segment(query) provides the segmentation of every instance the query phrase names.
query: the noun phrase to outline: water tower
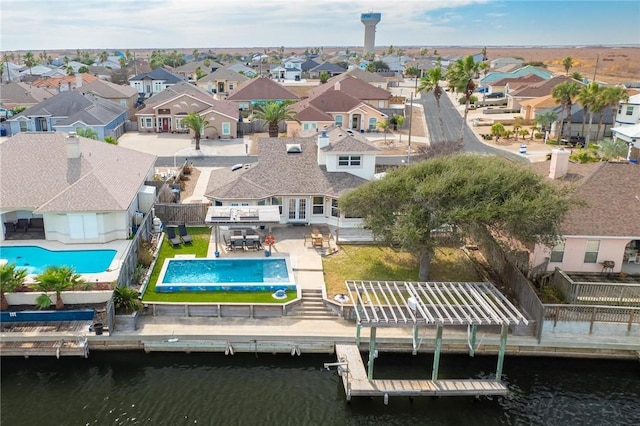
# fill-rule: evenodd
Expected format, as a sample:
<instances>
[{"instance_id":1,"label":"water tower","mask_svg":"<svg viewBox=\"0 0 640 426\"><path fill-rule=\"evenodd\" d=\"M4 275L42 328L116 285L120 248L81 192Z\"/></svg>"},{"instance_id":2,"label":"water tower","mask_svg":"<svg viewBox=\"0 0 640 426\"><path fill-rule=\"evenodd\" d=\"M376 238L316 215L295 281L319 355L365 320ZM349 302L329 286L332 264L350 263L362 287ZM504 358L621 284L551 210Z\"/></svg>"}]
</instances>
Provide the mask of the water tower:
<instances>
[{"instance_id":1,"label":"water tower","mask_svg":"<svg viewBox=\"0 0 640 426\"><path fill-rule=\"evenodd\" d=\"M375 13L372 12L368 13L361 13L361 21L365 26L365 30L364 45L363 54L365 55L369 53L373 54L375 51L375 37L376 25L380 22L381 18L381 13Z\"/></svg>"}]
</instances>

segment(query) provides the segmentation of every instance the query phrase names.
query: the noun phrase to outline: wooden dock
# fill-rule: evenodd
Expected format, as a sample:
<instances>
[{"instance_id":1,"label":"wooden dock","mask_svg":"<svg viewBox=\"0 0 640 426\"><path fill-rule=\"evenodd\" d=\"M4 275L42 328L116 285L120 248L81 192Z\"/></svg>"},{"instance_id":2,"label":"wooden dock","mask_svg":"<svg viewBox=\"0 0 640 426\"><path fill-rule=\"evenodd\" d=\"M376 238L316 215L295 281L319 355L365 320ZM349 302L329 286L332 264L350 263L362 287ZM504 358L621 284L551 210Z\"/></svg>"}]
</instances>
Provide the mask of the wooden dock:
<instances>
[{"instance_id":1,"label":"wooden dock","mask_svg":"<svg viewBox=\"0 0 640 426\"><path fill-rule=\"evenodd\" d=\"M4 341L0 342L0 354L3 356L23 356L27 358L31 356L54 356L59 359L62 356L78 356L87 358L89 354L88 342L86 338L78 338L74 340L60 340L54 341L50 340L46 341Z\"/></svg>"},{"instance_id":2,"label":"wooden dock","mask_svg":"<svg viewBox=\"0 0 640 426\"><path fill-rule=\"evenodd\" d=\"M339 372L342 378L347 400L350 400L352 396L381 396L385 398L385 404L389 396L403 396L407 397L426 396L473 396L496 395L506 395L507 387L500 382L494 380L474 379L421 380L368 380L366 370L358 346L354 344L337 344L335 349L338 361L346 363L346 368L340 368Z\"/></svg>"},{"instance_id":3,"label":"wooden dock","mask_svg":"<svg viewBox=\"0 0 640 426\"><path fill-rule=\"evenodd\" d=\"M76 320L72 321L45 321L6 322L1 324L1 331L9 333L59 333L63 332L70 333L88 333L92 322L87 320Z\"/></svg>"}]
</instances>

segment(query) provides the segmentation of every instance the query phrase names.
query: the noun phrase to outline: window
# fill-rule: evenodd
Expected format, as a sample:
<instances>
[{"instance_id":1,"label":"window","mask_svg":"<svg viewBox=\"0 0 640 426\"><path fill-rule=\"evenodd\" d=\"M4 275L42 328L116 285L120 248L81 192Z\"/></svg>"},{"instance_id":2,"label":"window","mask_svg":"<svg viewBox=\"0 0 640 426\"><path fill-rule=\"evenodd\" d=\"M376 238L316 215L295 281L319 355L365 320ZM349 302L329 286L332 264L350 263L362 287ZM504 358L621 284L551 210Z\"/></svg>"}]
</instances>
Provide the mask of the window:
<instances>
[{"instance_id":1,"label":"window","mask_svg":"<svg viewBox=\"0 0 640 426\"><path fill-rule=\"evenodd\" d=\"M120 99L120 105L126 107L127 107L127 100L125 99Z\"/></svg>"},{"instance_id":2,"label":"window","mask_svg":"<svg viewBox=\"0 0 640 426\"><path fill-rule=\"evenodd\" d=\"M372 118L374 117L370 118L369 119L369 130L374 131L375 131L377 126L377 122L376 118Z\"/></svg>"},{"instance_id":3,"label":"window","mask_svg":"<svg viewBox=\"0 0 640 426\"><path fill-rule=\"evenodd\" d=\"M271 197L271 205L278 205L279 207L279 214L282 215L282 201L280 197Z\"/></svg>"},{"instance_id":4,"label":"window","mask_svg":"<svg viewBox=\"0 0 640 426\"><path fill-rule=\"evenodd\" d=\"M25 121L20 121L20 131L22 132L26 132L27 130L27 122Z\"/></svg>"},{"instance_id":5,"label":"window","mask_svg":"<svg viewBox=\"0 0 640 426\"><path fill-rule=\"evenodd\" d=\"M303 130L317 129L317 123L312 123L307 122L303 123Z\"/></svg>"},{"instance_id":6,"label":"window","mask_svg":"<svg viewBox=\"0 0 640 426\"><path fill-rule=\"evenodd\" d=\"M336 199L332 199L331 204L331 216L334 217L338 218L340 216L340 212L338 208L338 200Z\"/></svg>"},{"instance_id":7,"label":"window","mask_svg":"<svg viewBox=\"0 0 640 426\"><path fill-rule=\"evenodd\" d=\"M588 240L586 246L584 259L584 263L597 263L599 248L600 240Z\"/></svg>"},{"instance_id":8,"label":"window","mask_svg":"<svg viewBox=\"0 0 640 426\"><path fill-rule=\"evenodd\" d=\"M336 115L335 120L335 125L338 127L342 127L343 123L343 116L341 115Z\"/></svg>"},{"instance_id":9,"label":"window","mask_svg":"<svg viewBox=\"0 0 640 426\"><path fill-rule=\"evenodd\" d=\"M380 100L378 106L378 108L385 108L385 102L384 100Z\"/></svg>"},{"instance_id":10,"label":"window","mask_svg":"<svg viewBox=\"0 0 640 426\"><path fill-rule=\"evenodd\" d=\"M338 156L338 166L349 167L359 167L361 164L361 156L357 155L340 155L342 156Z\"/></svg>"},{"instance_id":11,"label":"window","mask_svg":"<svg viewBox=\"0 0 640 426\"><path fill-rule=\"evenodd\" d=\"M175 129L178 130L186 129L185 125L184 127L183 124L183 118L176 118L175 121Z\"/></svg>"},{"instance_id":12,"label":"window","mask_svg":"<svg viewBox=\"0 0 640 426\"><path fill-rule=\"evenodd\" d=\"M233 83L229 83L229 91L232 91L234 89L234 85Z\"/></svg>"},{"instance_id":13,"label":"window","mask_svg":"<svg viewBox=\"0 0 640 426\"><path fill-rule=\"evenodd\" d=\"M629 116L633 115L634 107L635 106L629 105L626 110L626 115Z\"/></svg>"},{"instance_id":14,"label":"window","mask_svg":"<svg viewBox=\"0 0 640 426\"><path fill-rule=\"evenodd\" d=\"M153 128L153 118L151 117L147 117L142 119L143 121L143 127L146 128Z\"/></svg>"},{"instance_id":15,"label":"window","mask_svg":"<svg viewBox=\"0 0 640 426\"><path fill-rule=\"evenodd\" d=\"M249 111L249 103L245 102L242 102L238 104L239 109L247 111L248 109Z\"/></svg>"},{"instance_id":16,"label":"window","mask_svg":"<svg viewBox=\"0 0 640 426\"><path fill-rule=\"evenodd\" d=\"M225 135L230 135L231 133L231 125L229 122L226 122L222 123L222 134Z\"/></svg>"},{"instance_id":17,"label":"window","mask_svg":"<svg viewBox=\"0 0 640 426\"><path fill-rule=\"evenodd\" d=\"M552 248L550 258L550 262L554 262L561 263L563 260L565 248L565 241L562 241L558 243Z\"/></svg>"},{"instance_id":18,"label":"window","mask_svg":"<svg viewBox=\"0 0 640 426\"><path fill-rule=\"evenodd\" d=\"M317 196L312 198L312 214L316 215L320 215L324 214L324 201L323 197L317 197Z\"/></svg>"}]
</instances>

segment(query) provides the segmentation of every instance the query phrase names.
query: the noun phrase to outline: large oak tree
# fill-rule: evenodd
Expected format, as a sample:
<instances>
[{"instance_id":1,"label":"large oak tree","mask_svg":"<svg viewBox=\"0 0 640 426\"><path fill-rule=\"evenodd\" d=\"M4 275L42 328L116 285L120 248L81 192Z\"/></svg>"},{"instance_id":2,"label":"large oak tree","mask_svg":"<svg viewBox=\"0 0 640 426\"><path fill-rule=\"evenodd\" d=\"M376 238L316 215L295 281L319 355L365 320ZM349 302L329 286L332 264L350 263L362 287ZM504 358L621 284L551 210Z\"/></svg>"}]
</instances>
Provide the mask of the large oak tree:
<instances>
[{"instance_id":1,"label":"large oak tree","mask_svg":"<svg viewBox=\"0 0 640 426\"><path fill-rule=\"evenodd\" d=\"M434 250L439 244L438 237L431 231L451 227L463 233L473 226L482 226L501 231L525 243L541 243L552 245L558 238L560 224L572 203L568 197L569 188L561 188L548 182L525 166L513 163L498 157L486 157L471 155L457 155L431 159L393 170L380 180L372 181L354 190L341 199L339 206L347 215L363 218L364 224L372 230L375 236L387 243L397 244L417 255L419 262L419 278L427 281Z\"/></svg>"}]
</instances>

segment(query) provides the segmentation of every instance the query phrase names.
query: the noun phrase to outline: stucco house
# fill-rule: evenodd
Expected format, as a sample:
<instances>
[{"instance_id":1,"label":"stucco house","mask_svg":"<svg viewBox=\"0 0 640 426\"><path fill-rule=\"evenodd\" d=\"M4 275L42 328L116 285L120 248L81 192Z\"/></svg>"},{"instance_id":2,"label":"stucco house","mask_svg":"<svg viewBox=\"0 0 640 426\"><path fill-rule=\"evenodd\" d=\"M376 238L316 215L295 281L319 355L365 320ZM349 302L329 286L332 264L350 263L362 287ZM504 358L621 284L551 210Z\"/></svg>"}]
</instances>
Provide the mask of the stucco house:
<instances>
[{"instance_id":1,"label":"stucco house","mask_svg":"<svg viewBox=\"0 0 640 426\"><path fill-rule=\"evenodd\" d=\"M639 124L620 126L611 128L613 138L622 140L629 145L627 159L633 159L637 163L640 156L640 122Z\"/></svg>"},{"instance_id":2,"label":"stucco house","mask_svg":"<svg viewBox=\"0 0 640 426\"><path fill-rule=\"evenodd\" d=\"M391 98L391 93L384 89L377 87L362 80L352 75L344 74L335 77L324 84L309 90L308 93L309 98L313 98L328 91L340 91L358 99L377 109L384 109L389 108L389 101Z\"/></svg>"},{"instance_id":3,"label":"stucco house","mask_svg":"<svg viewBox=\"0 0 640 426\"><path fill-rule=\"evenodd\" d=\"M21 219L43 234L44 239L68 244L85 243L102 243L130 238L133 226L133 219L138 210L147 215L149 206L139 202L139 194L147 189L144 185L145 180L152 180L154 172L155 156L102 142L59 132L43 133L24 133L11 137L0 145L0 217L3 228L0 238L4 240L7 232L27 232L16 228L16 223Z\"/></svg>"},{"instance_id":4,"label":"stucco house","mask_svg":"<svg viewBox=\"0 0 640 426\"><path fill-rule=\"evenodd\" d=\"M637 94L630 95L628 101L620 102L615 120L615 126L634 125L640 123L640 94L636 93Z\"/></svg>"},{"instance_id":5,"label":"stucco house","mask_svg":"<svg viewBox=\"0 0 640 426\"><path fill-rule=\"evenodd\" d=\"M329 76L332 77L339 75L347 71L346 69L339 65L331 62L326 61L309 70L309 74L310 78L319 78L321 73L324 72L328 73Z\"/></svg>"},{"instance_id":6,"label":"stucco house","mask_svg":"<svg viewBox=\"0 0 640 426\"><path fill-rule=\"evenodd\" d=\"M380 151L359 135L351 135L342 129L336 128L307 138L262 138L259 145L258 162L249 167L236 170L221 168L213 171L205 195L218 206L278 205L280 212L280 224L327 224L339 227L355 227L361 225L361 219L345 217L338 209L338 199L353 189L374 178L376 154Z\"/></svg>"},{"instance_id":7,"label":"stucco house","mask_svg":"<svg viewBox=\"0 0 640 426\"><path fill-rule=\"evenodd\" d=\"M127 119L128 108L90 94L83 94L77 91L65 91L49 98L32 107L27 109L8 120L12 136L22 132L75 132L77 128L89 128L96 132L99 139L103 140L107 135L117 138L124 133L124 124Z\"/></svg>"},{"instance_id":8,"label":"stucco house","mask_svg":"<svg viewBox=\"0 0 640 426\"><path fill-rule=\"evenodd\" d=\"M220 68L197 81L196 84L199 88L213 94L218 94L217 99L222 99L237 87L241 83L249 80L249 78L230 69L224 68Z\"/></svg>"},{"instance_id":9,"label":"stucco house","mask_svg":"<svg viewBox=\"0 0 640 426\"><path fill-rule=\"evenodd\" d=\"M84 84L80 87L76 88L76 90L84 94L92 94L96 96L127 108L128 112L127 116L130 119L135 119L135 114L136 102L138 98L138 93L136 89L130 86L117 84L103 80L96 80L90 83Z\"/></svg>"},{"instance_id":10,"label":"stucco house","mask_svg":"<svg viewBox=\"0 0 640 426\"><path fill-rule=\"evenodd\" d=\"M149 72L136 75L129 80L129 84L136 89L140 96L147 98L153 95L161 92L167 88L182 81L186 81L186 78L171 72L163 68L157 68Z\"/></svg>"},{"instance_id":11,"label":"stucco house","mask_svg":"<svg viewBox=\"0 0 640 426\"><path fill-rule=\"evenodd\" d=\"M213 96L186 82L182 82L168 88L147 100L144 108L136 113L139 131L154 132L189 133L189 129L182 125L182 120L188 114L194 112L199 114L209 122L210 126L202 130L202 138L235 138L237 134L237 126L239 114L237 106L231 102L216 100Z\"/></svg>"},{"instance_id":12,"label":"stucco house","mask_svg":"<svg viewBox=\"0 0 640 426\"><path fill-rule=\"evenodd\" d=\"M241 83L230 94L226 100L233 102L237 105L237 109L244 111L248 111L252 110L254 105L261 105L271 101L279 102L288 101L296 101L300 99L297 95L275 81L265 77L258 77Z\"/></svg>"},{"instance_id":13,"label":"stucco house","mask_svg":"<svg viewBox=\"0 0 640 426\"><path fill-rule=\"evenodd\" d=\"M547 262L546 270L552 271L557 267L568 272L603 272L605 261L613 263L612 272L623 272L629 264L629 254L637 255L640 250L640 197L640 166L626 162L608 162L577 164L569 162L569 150L553 150L551 162L532 163L532 168L560 185L578 185L571 197L583 203L570 210L561 226L562 241L552 247L537 245L531 254L531 262L532 268Z\"/></svg>"},{"instance_id":14,"label":"stucco house","mask_svg":"<svg viewBox=\"0 0 640 426\"><path fill-rule=\"evenodd\" d=\"M532 83L528 85L522 86L514 90L510 90L505 94L507 97L507 108L512 110L521 108L520 102L540 97L551 94L555 86L568 81L574 82L580 86L583 85L570 77L562 75L559 75L536 83Z\"/></svg>"}]
</instances>

